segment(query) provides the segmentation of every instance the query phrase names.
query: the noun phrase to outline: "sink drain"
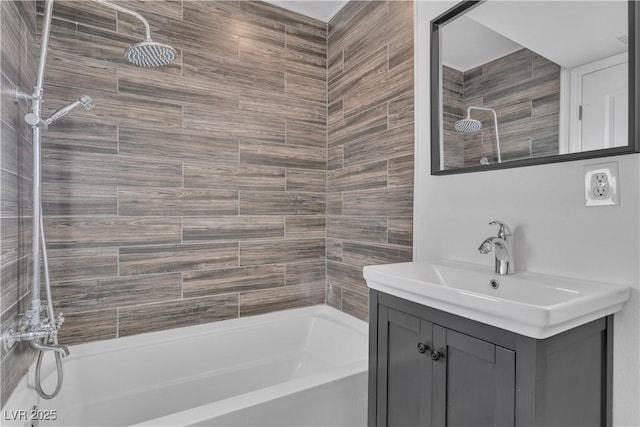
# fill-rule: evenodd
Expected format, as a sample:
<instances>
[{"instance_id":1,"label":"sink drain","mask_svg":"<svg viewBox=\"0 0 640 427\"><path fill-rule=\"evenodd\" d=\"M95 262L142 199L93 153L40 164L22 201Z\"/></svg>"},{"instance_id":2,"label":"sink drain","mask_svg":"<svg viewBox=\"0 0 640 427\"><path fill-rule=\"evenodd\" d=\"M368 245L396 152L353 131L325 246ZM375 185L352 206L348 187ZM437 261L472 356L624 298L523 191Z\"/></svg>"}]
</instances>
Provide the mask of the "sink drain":
<instances>
[{"instance_id":1,"label":"sink drain","mask_svg":"<svg viewBox=\"0 0 640 427\"><path fill-rule=\"evenodd\" d=\"M491 281L490 279L490 284L491 288L495 289L499 288L499 284L498 280L494 279L492 279Z\"/></svg>"}]
</instances>

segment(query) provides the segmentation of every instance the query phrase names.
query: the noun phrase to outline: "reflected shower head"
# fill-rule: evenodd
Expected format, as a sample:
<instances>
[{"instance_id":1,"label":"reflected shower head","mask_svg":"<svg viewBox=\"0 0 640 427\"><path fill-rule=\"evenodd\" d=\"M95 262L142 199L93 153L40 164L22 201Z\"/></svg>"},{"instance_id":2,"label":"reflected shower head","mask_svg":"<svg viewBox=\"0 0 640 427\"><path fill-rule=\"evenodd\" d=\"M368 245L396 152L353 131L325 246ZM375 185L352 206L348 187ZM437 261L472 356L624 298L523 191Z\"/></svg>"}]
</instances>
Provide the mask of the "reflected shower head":
<instances>
[{"instance_id":1,"label":"reflected shower head","mask_svg":"<svg viewBox=\"0 0 640 427\"><path fill-rule=\"evenodd\" d=\"M457 132L467 134L475 132L482 128L482 124L480 121L467 117L467 118L460 120L455 123L454 127Z\"/></svg>"},{"instance_id":2,"label":"reflected shower head","mask_svg":"<svg viewBox=\"0 0 640 427\"><path fill-rule=\"evenodd\" d=\"M467 134L476 132L482 128L482 124L481 122L470 117L472 109L491 112L494 118L494 128L496 136L496 148L498 163L502 162L501 154L498 131L498 127L497 114L495 110L490 108L484 107L469 106L467 110L467 117L461 120L457 121L454 125L455 130L460 133Z\"/></svg>"},{"instance_id":3,"label":"reflected shower head","mask_svg":"<svg viewBox=\"0 0 640 427\"><path fill-rule=\"evenodd\" d=\"M124 53L126 59L130 62L137 66L144 67L160 67L168 65L174 61L176 57L176 52L174 48L168 45L160 43L148 39L144 41L127 47Z\"/></svg>"}]
</instances>

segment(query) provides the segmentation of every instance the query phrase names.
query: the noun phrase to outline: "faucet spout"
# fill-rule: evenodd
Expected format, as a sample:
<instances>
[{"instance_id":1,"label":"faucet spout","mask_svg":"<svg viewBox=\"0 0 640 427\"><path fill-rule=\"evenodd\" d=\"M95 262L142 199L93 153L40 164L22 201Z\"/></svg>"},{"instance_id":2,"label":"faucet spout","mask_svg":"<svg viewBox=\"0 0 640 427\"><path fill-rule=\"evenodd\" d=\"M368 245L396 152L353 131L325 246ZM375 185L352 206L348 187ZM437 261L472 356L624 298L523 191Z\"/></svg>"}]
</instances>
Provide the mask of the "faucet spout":
<instances>
[{"instance_id":1,"label":"faucet spout","mask_svg":"<svg viewBox=\"0 0 640 427\"><path fill-rule=\"evenodd\" d=\"M495 254L495 273L502 275L514 274L515 270L513 259L512 240L512 234L508 228L503 222L495 221L490 224L496 224L500 225L500 229L496 237L490 237L484 240L478 248L478 251L483 254L489 254L493 248Z\"/></svg>"},{"instance_id":2,"label":"faucet spout","mask_svg":"<svg viewBox=\"0 0 640 427\"><path fill-rule=\"evenodd\" d=\"M46 344L40 343L34 340L30 342L30 346L36 350L45 351L54 351L58 353L63 357L67 357L70 353L67 347L63 345L57 344Z\"/></svg>"}]
</instances>

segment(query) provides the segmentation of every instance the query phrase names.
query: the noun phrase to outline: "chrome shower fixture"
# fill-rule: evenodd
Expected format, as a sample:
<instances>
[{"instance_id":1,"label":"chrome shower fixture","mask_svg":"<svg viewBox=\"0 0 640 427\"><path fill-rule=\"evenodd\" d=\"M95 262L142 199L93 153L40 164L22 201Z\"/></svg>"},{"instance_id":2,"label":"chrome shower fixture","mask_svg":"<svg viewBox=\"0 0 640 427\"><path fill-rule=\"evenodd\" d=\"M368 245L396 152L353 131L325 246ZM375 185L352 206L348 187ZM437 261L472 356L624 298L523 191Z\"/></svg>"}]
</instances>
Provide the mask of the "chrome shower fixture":
<instances>
[{"instance_id":1,"label":"chrome shower fixture","mask_svg":"<svg viewBox=\"0 0 640 427\"><path fill-rule=\"evenodd\" d=\"M496 143L498 162L502 163L501 154L499 139L497 116L496 111L490 108L482 107L470 106L467 110L467 117L456 122L454 125L455 130L460 133L467 134L473 133L479 131L482 127L482 123L479 121L470 117L471 111L472 109L492 112L494 119L494 126L496 137Z\"/></svg>"},{"instance_id":2,"label":"chrome shower fixture","mask_svg":"<svg viewBox=\"0 0 640 427\"><path fill-rule=\"evenodd\" d=\"M125 50L124 55L127 60L137 66L142 67L160 67L168 65L176 59L176 50L172 47L162 43L154 42L151 38L150 28L148 22L143 16L132 10L123 7L106 0L91 0L97 3L135 17L144 24L146 33L145 38L142 42L131 45Z\"/></svg>"},{"instance_id":3,"label":"chrome shower fixture","mask_svg":"<svg viewBox=\"0 0 640 427\"><path fill-rule=\"evenodd\" d=\"M44 120L44 122L47 126L66 115L78 106L81 105L87 110L91 109L95 106L95 102L90 96L82 95L78 100L59 109L54 112L48 119Z\"/></svg>"},{"instance_id":4,"label":"chrome shower fixture","mask_svg":"<svg viewBox=\"0 0 640 427\"><path fill-rule=\"evenodd\" d=\"M31 126L45 129L54 122L66 115L78 106L81 105L87 110L91 109L95 106L95 102L90 96L83 95L76 101L57 110L48 118L44 120L35 113L27 113L24 118L25 122Z\"/></svg>"}]
</instances>

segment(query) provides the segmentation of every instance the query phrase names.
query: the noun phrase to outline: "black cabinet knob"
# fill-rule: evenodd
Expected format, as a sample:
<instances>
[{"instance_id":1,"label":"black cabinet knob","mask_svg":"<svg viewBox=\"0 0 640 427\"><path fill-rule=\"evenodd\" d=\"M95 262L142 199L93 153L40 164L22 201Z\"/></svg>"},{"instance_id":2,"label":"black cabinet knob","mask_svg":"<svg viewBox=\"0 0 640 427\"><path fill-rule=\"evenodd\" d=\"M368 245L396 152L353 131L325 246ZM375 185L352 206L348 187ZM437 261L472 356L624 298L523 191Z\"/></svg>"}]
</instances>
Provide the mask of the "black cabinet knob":
<instances>
[{"instance_id":1,"label":"black cabinet knob","mask_svg":"<svg viewBox=\"0 0 640 427\"><path fill-rule=\"evenodd\" d=\"M429 347L426 344L422 343L418 343L417 348L419 353L423 354L429 351Z\"/></svg>"},{"instance_id":2,"label":"black cabinet knob","mask_svg":"<svg viewBox=\"0 0 640 427\"><path fill-rule=\"evenodd\" d=\"M431 359L434 361L438 361L441 357L442 355L437 351L433 350L432 352L431 350Z\"/></svg>"}]
</instances>

